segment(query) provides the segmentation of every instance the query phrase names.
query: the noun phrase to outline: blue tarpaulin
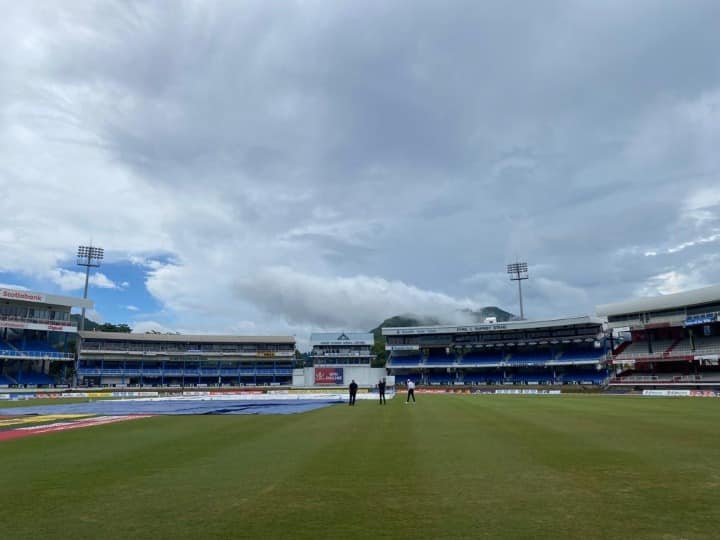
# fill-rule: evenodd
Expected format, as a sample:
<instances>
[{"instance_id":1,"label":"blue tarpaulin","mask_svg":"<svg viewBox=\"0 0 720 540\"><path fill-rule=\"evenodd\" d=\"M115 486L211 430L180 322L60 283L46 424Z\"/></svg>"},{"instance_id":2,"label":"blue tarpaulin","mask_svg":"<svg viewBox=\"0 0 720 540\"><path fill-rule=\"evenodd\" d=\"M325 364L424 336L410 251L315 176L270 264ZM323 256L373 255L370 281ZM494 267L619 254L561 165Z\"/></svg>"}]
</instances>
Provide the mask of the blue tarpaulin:
<instances>
[{"instance_id":1,"label":"blue tarpaulin","mask_svg":"<svg viewBox=\"0 0 720 540\"><path fill-rule=\"evenodd\" d=\"M344 402L338 398L323 400L319 399L305 400L268 400L217 400L172 399L168 400L104 400L82 403L40 405L24 407L0 408L0 416L66 414L88 414L117 416L142 414L161 415L195 415L224 414L257 415L302 413Z\"/></svg>"}]
</instances>

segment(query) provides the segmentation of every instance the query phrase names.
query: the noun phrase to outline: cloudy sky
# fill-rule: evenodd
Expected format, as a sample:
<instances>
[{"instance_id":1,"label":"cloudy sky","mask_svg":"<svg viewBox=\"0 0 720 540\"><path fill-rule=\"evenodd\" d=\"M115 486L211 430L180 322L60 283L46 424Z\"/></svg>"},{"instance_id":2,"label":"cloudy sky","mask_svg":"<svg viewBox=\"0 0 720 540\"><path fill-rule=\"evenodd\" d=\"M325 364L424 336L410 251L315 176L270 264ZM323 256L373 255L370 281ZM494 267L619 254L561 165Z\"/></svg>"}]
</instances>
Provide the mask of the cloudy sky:
<instances>
[{"instance_id":1,"label":"cloudy sky","mask_svg":"<svg viewBox=\"0 0 720 540\"><path fill-rule=\"evenodd\" d=\"M592 313L595 305L638 295L661 294L720 282L720 4L716 1L546 1L510 6L507 2L267 1L250 2L10 2L2 7L0 65L0 283L74 295L82 294L82 277L73 257L79 242L105 247L107 260L91 282L97 320L129 323L140 331L152 328L197 332L286 333L305 335L312 329L369 329L388 316L405 312L445 315L462 308L495 304L517 313L516 290L503 271L507 262L527 259L532 273L526 285L526 315L533 318Z\"/></svg>"}]
</instances>

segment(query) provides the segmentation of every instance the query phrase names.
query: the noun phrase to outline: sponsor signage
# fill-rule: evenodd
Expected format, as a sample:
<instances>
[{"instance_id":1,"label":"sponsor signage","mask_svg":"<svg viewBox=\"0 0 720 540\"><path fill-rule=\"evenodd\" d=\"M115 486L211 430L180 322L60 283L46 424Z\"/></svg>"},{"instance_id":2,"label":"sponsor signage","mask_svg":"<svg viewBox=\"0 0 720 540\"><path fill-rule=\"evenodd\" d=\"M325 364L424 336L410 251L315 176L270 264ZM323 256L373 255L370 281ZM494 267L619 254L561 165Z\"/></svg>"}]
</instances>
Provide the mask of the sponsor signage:
<instances>
[{"instance_id":1,"label":"sponsor signage","mask_svg":"<svg viewBox=\"0 0 720 540\"><path fill-rule=\"evenodd\" d=\"M420 349L419 345L386 345L386 347L385 347L387 351L416 351Z\"/></svg>"},{"instance_id":2,"label":"sponsor signage","mask_svg":"<svg viewBox=\"0 0 720 540\"><path fill-rule=\"evenodd\" d=\"M643 395L646 396L676 397L687 397L691 395L690 390L670 389L666 389L664 390L643 390Z\"/></svg>"},{"instance_id":3,"label":"sponsor signage","mask_svg":"<svg viewBox=\"0 0 720 540\"><path fill-rule=\"evenodd\" d=\"M77 327L73 324L68 322L67 324L46 324L27 322L0 320L0 328L7 328L31 330L57 331L62 332L77 333Z\"/></svg>"},{"instance_id":4,"label":"sponsor signage","mask_svg":"<svg viewBox=\"0 0 720 540\"><path fill-rule=\"evenodd\" d=\"M46 296L42 294L33 292L2 288L0 291L0 298L8 300L14 300L35 302L46 303Z\"/></svg>"},{"instance_id":5,"label":"sponsor signage","mask_svg":"<svg viewBox=\"0 0 720 540\"><path fill-rule=\"evenodd\" d=\"M478 332L496 330L504 330L509 327L505 324L489 324L485 325L462 326L454 327L421 327L417 328L383 329L383 335L407 335L414 334L418 335L431 334L447 334L465 332Z\"/></svg>"},{"instance_id":6,"label":"sponsor signage","mask_svg":"<svg viewBox=\"0 0 720 540\"><path fill-rule=\"evenodd\" d=\"M718 393L713 390L693 390L671 389L666 389L662 390L643 390L643 396L676 397L717 397Z\"/></svg>"},{"instance_id":7,"label":"sponsor signage","mask_svg":"<svg viewBox=\"0 0 720 540\"><path fill-rule=\"evenodd\" d=\"M688 326L692 326L708 324L712 323L717 321L717 316L716 312L711 314L706 314L697 316L693 316L689 317L684 321L683 325L687 327Z\"/></svg>"},{"instance_id":8,"label":"sponsor signage","mask_svg":"<svg viewBox=\"0 0 720 540\"><path fill-rule=\"evenodd\" d=\"M316 367L314 370L314 382L318 385L343 385L343 367L335 367L331 368L327 367Z\"/></svg>"}]
</instances>

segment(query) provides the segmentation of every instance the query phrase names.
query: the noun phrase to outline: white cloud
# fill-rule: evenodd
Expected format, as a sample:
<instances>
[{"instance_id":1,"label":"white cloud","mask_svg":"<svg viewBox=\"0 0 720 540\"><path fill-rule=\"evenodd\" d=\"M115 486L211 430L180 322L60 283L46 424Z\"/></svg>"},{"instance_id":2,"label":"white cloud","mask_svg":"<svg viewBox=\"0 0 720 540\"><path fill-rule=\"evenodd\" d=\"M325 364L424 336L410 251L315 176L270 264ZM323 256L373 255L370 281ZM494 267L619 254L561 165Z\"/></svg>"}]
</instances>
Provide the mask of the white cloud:
<instances>
[{"instance_id":1,"label":"white cloud","mask_svg":"<svg viewBox=\"0 0 720 540\"><path fill-rule=\"evenodd\" d=\"M310 323L322 328L371 329L384 319L393 315L409 313L425 316L433 316L449 319L462 317L457 311L464 309L476 309L480 307L475 301L465 298L454 298L446 294L425 290L397 281L391 281L378 277L365 276L341 277L325 277L301 273L287 267L273 267L259 270L251 276L238 281L237 288L240 297L252 303L265 312L285 318L291 323L299 324Z\"/></svg>"},{"instance_id":2,"label":"white cloud","mask_svg":"<svg viewBox=\"0 0 720 540\"><path fill-rule=\"evenodd\" d=\"M91 320L97 323L102 324L106 321L103 315L98 311L94 309L89 309L87 310L86 311L86 318Z\"/></svg>"},{"instance_id":3,"label":"white cloud","mask_svg":"<svg viewBox=\"0 0 720 540\"><path fill-rule=\"evenodd\" d=\"M368 327L404 310L443 316L459 308L493 304L517 312L515 288L499 270L518 255L531 261L531 279L526 288L528 313L545 316L586 311L589 304L621 299L648 283L664 290L707 282L716 266L685 267L681 258L695 264L714 249L718 230L720 115L717 73L711 70L720 41L711 10L676 2L639 10L600 2L591 9L568 3L549 13L542 5L528 7L518 20L502 2L453 8L376 2L350 16L343 4L249 2L240 9L230 3L209 11L179 0L173 6L109 4L86 10L69 3L14 2L0 22L5 47L0 55L0 157L2 162L0 212L9 218L0 223L0 269L6 281L27 279L73 291L82 290L84 274L69 270L77 244L91 240L105 249L109 261L128 260L146 272L146 289L158 301L157 323L195 331L306 332L314 325ZM127 289L129 283L93 271L92 287ZM412 31L396 32L399 19Z\"/></svg>"},{"instance_id":4,"label":"white cloud","mask_svg":"<svg viewBox=\"0 0 720 540\"><path fill-rule=\"evenodd\" d=\"M12 284L0 283L0 288L10 289L21 290L28 290L28 288L24 286L15 284Z\"/></svg>"},{"instance_id":5,"label":"white cloud","mask_svg":"<svg viewBox=\"0 0 720 540\"><path fill-rule=\"evenodd\" d=\"M132 305L127 305L126 304L125 309L131 311L136 312L140 310L141 309L136 306Z\"/></svg>"},{"instance_id":6,"label":"white cloud","mask_svg":"<svg viewBox=\"0 0 720 540\"><path fill-rule=\"evenodd\" d=\"M64 291L74 291L84 289L85 275L83 272L73 271L61 268L55 268L47 273L47 277ZM94 272L90 274L89 283L91 286L108 289L116 289L120 287L104 274L100 272Z\"/></svg>"},{"instance_id":7,"label":"white cloud","mask_svg":"<svg viewBox=\"0 0 720 540\"><path fill-rule=\"evenodd\" d=\"M161 323L154 321L134 321L131 325L133 333L146 333L150 332L171 333L175 333L176 331Z\"/></svg>"}]
</instances>

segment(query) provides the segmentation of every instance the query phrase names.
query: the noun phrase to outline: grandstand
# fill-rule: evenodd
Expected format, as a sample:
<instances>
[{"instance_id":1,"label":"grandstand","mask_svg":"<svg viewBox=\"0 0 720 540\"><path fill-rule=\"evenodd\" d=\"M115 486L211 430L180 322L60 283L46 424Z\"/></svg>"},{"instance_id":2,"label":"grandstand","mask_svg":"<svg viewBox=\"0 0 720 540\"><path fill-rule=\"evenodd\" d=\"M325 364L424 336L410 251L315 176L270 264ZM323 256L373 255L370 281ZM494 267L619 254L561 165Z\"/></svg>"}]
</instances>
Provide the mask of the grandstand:
<instances>
[{"instance_id":1,"label":"grandstand","mask_svg":"<svg viewBox=\"0 0 720 540\"><path fill-rule=\"evenodd\" d=\"M176 386L181 387L198 386L283 385L292 383L292 373L295 351L295 338L288 336L240 336L114 333L110 332L81 332L82 342L78 362L78 376L82 385L118 387L131 386Z\"/></svg>"},{"instance_id":2,"label":"grandstand","mask_svg":"<svg viewBox=\"0 0 720 540\"><path fill-rule=\"evenodd\" d=\"M0 288L0 387L51 386L56 384L69 382L74 354L68 343L68 337L78 331L70 316L71 308L76 307L92 308L93 304L91 300L21 290Z\"/></svg>"},{"instance_id":3,"label":"grandstand","mask_svg":"<svg viewBox=\"0 0 720 540\"><path fill-rule=\"evenodd\" d=\"M372 333L344 332L335 332L331 333L311 333L310 342L312 348L310 356L315 366L327 365L331 366L338 365L361 365L370 366L375 356L371 351L374 344L374 337Z\"/></svg>"},{"instance_id":4,"label":"grandstand","mask_svg":"<svg viewBox=\"0 0 720 540\"><path fill-rule=\"evenodd\" d=\"M383 329L389 358L387 366L400 384L408 379L430 385L550 385L570 384L603 385L609 376L606 366L607 344L603 319L593 317L577 317L539 321L517 321L466 326L435 326Z\"/></svg>"},{"instance_id":5,"label":"grandstand","mask_svg":"<svg viewBox=\"0 0 720 540\"><path fill-rule=\"evenodd\" d=\"M597 314L608 318L608 325L616 334L629 337L613 344L612 362L614 375L610 382L611 386L653 388L658 387L720 387L720 369L717 364L720 354L720 285L656 297L640 298L617 303L597 306Z\"/></svg>"}]
</instances>

